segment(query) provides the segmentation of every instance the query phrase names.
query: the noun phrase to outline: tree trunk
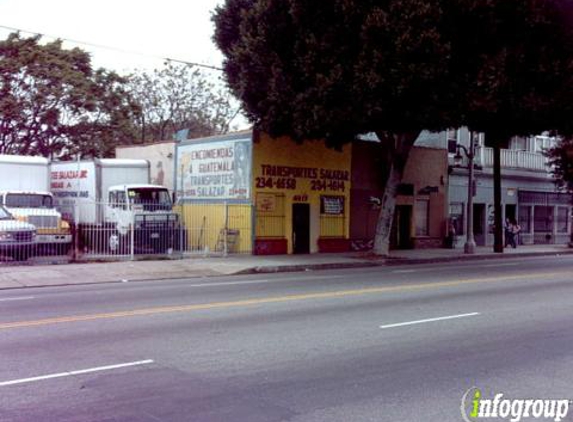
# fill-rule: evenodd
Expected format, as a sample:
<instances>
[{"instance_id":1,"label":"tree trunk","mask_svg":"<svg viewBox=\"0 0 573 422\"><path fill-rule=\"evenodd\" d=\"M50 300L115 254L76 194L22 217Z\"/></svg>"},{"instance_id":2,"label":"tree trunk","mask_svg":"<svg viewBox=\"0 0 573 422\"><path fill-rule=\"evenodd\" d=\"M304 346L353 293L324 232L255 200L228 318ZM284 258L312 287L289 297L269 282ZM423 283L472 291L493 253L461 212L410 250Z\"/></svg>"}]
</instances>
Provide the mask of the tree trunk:
<instances>
[{"instance_id":1,"label":"tree trunk","mask_svg":"<svg viewBox=\"0 0 573 422\"><path fill-rule=\"evenodd\" d=\"M397 188L401 181L403 172L398 169L396 165L392 164L390 168L390 172L386 184L381 204L381 207L377 222L373 251L376 255L389 256L390 239L395 211Z\"/></svg>"},{"instance_id":2,"label":"tree trunk","mask_svg":"<svg viewBox=\"0 0 573 422\"><path fill-rule=\"evenodd\" d=\"M409 153L413 145L419 134L419 131L399 134L377 134L382 142L390 142L394 145L389 151L391 162L381 205L381 207L377 223L374 242L373 253L377 255L385 256L389 256L390 240L396 204L397 189L402 180L402 178Z\"/></svg>"},{"instance_id":3,"label":"tree trunk","mask_svg":"<svg viewBox=\"0 0 573 422\"><path fill-rule=\"evenodd\" d=\"M501 154L499 145L495 144L493 148L494 164L494 246L493 251L497 253L504 253L503 236L503 228L502 209L501 198L502 194L501 185Z\"/></svg>"}]
</instances>

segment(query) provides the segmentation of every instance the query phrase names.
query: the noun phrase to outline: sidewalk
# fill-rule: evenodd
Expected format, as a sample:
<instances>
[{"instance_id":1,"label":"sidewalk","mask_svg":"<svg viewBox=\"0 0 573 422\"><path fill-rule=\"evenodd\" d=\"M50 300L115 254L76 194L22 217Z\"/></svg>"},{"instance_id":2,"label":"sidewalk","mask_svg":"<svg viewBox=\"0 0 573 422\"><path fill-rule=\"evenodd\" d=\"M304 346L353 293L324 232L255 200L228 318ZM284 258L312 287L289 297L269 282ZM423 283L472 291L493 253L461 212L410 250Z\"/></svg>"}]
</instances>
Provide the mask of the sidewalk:
<instances>
[{"instance_id":1,"label":"sidewalk","mask_svg":"<svg viewBox=\"0 0 573 422\"><path fill-rule=\"evenodd\" d=\"M390 257L386 259L359 252L331 254L260 256L246 255L237 255L208 257L198 256L174 260L138 261L47 265L0 266L0 289L48 286L152 280L205 277L241 274L266 273L344 268L359 268L382 265L402 265L484 259L503 259L519 257L553 255L573 254L573 249L563 245L534 245L521 246L516 249L506 249L503 254L494 254L491 247L478 247L475 255L465 255L462 249L425 249L392 251Z\"/></svg>"}]
</instances>

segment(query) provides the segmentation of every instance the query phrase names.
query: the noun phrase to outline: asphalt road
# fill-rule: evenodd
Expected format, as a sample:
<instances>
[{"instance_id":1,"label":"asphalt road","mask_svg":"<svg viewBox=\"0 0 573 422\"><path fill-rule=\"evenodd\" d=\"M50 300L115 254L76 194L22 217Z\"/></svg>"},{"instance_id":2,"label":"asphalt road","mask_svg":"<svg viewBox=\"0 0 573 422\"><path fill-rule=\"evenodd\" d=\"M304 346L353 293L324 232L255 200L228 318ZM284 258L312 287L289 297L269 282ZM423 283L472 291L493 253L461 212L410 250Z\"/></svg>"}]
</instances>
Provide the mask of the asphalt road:
<instances>
[{"instance_id":1,"label":"asphalt road","mask_svg":"<svg viewBox=\"0 0 573 422\"><path fill-rule=\"evenodd\" d=\"M301 421L355 422L368 421L462 421L462 398L469 389L477 386L485 399L502 392L507 399L573 399L573 257L566 256L330 271L16 290L0 292L0 421L60 422L105 421L131 422L172 421L214 422ZM572 408L565 420L573 420Z\"/></svg>"}]
</instances>

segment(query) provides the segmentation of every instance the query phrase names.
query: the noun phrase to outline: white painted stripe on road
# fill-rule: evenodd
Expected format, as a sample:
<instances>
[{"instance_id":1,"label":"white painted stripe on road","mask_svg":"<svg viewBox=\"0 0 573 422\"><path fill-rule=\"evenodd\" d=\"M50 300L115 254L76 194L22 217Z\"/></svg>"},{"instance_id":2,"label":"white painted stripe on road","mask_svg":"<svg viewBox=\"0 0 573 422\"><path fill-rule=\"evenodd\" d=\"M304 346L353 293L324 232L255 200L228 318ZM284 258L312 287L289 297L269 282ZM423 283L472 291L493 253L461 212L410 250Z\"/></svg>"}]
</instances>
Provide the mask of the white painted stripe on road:
<instances>
[{"instance_id":1,"label":"white painted stripe on road","mask_svg":"<svg viewBox=\"0 0 573 422\"><path fill-rule=\"evenodd\" d=\"M417 272L417 270L411 269L408 269L404 270L397 270L391 271L394 273L413 273Z\"/></svg>"},{"instance_id":2,"label":"white painted stripe on road","mask_svg":"<svg viewBox=\"0 0 573 422\"><path fill-rule=\"evenodd\" d=\"M149 364L154 362L153 360L149 359L140 361L118 364L98 367L85 369L66 372L52 374L35 377L11 380L2 382L0 382L0 387L5 386L27 383L45 380L49 379L65 377L84 374L104 371Z\"/></svg>"},{"instance_id":3,"label":"white painted stripe on road","mask_svg":"<svg viewBox=\"0 0 573 422\"><path fill-rule=\"evenodd\" d=\"M412 321L399 323L384 325L380 326L381 329L393 328L412 325L432 322L448 320L461 318L480 315L477 311L472 313L462 314L434 318Z\"/></svg>"},{"instance_id":4,"label":"white painted stripe on road","mask_svg":"<svg viewBox=\"0 0 573 422\"><path fill-rule=\"evenodd\" d=\"M31 296L28 296L24 297L16 297L4 298L0 298L0 302L15 301L26 300L35 299L35 297Z\"/></svg>"}]
</instances>

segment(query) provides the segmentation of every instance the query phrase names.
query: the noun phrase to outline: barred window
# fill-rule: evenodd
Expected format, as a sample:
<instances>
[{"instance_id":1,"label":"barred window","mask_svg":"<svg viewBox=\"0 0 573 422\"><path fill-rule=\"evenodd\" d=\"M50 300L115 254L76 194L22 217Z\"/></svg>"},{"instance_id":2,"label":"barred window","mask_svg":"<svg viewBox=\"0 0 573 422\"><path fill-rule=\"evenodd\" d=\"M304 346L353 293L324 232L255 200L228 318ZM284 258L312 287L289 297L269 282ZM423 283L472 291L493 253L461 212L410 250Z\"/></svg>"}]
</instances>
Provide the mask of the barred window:
<instances>
[{"instance_id":1,"label":"barred window","mask_svg":"<svg viewBox=\"0 0 573 422\"><path fill-rule=\"evenodd\" d=\"M257 219L256 222L256 236L263 238L285 238L285 199L284 194L266 193L257 193L256 200Z\"/></svg>"},{"instance_id":2,"label":"barred window","mask_svg":"<svg viewBox=\"0 0 573 422\"><path fill-rule=\"evenodd\" d=\"M522 232L526 233L530 233L531 231L531 206L520 206L519 209L519 221L518 223L521 228Z\"/></svg>"},{"instance_id":3,"label":"barred window","mask_svg":"<svg viewBox=\"0 0 573 422\"><path fill-rule=\"evenodd\" d=\"M344 237L345 235L346 222L345 203L345 197L341 196L331 196L325 195L320 197L321 204L320 215L320 237Z\"/></svg>"},{"instance_id":4,"label":"barred window","mask_svg":"<svg viewBox=\"0 0 573 422\"><path fill-rule=\"evenodd\" d=\"M557 232L560 233L567 233L568 231L568 225L569 209L565 207L558 207L557 214Z\"/></svg>"},{"instance_id":5,"label":"barred window","mask_svg":"<svg viewBox=\"0 0 573 422\"><path fill-rule=\"evenodd\" d=\"M535 206L534 213L534 230L537 232L553 232L553 207L547 206Z\"/></svg>"}]
</instances>

